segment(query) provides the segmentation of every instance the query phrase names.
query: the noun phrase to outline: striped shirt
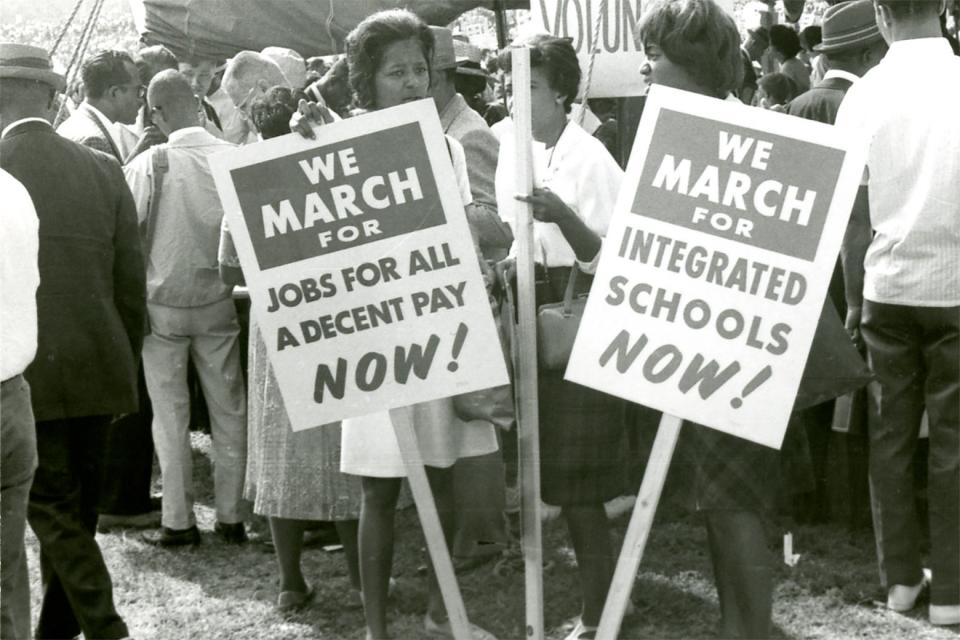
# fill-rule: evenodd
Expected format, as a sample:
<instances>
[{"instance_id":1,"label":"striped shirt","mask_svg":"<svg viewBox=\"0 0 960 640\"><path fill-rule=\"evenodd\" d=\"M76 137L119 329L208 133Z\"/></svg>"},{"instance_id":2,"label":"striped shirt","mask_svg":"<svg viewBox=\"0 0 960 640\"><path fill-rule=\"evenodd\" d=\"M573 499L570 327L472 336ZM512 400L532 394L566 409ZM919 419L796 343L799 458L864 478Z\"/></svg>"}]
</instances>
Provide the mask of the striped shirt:
<instances>
[{"instance_id":1,"label":"striped shirt","mask_svg":"<svg viewBox=\"0 0 960 640\"><path fill-rule=\"evenodd\" d=\"M881 303L925 307L960 306L960 115L960 57L955 57L945 38L921 38L894 42L883 60L850 88L840 108L835 126L845 127L863 137L869 145L866 178L868 187L871 224L875 233L865 258L864 298Z\"/></svg>"}]
</instances>

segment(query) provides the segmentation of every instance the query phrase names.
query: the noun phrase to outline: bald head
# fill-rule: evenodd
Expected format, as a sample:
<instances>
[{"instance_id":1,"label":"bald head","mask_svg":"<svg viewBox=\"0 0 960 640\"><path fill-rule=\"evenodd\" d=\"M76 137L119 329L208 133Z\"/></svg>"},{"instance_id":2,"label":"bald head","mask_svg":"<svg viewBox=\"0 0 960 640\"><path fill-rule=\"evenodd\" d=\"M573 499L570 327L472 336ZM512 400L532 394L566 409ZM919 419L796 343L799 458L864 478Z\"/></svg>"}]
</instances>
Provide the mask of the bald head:
<instances>
[{"instance_id":1,"label":"bald head","mask_svg":"<svg viewBox=\"0 0 960 640\"><path fill-rule=\"evenodd\" d=\"M229 61L226 67L221 84L222 88L227 92L235 106L248 112L254 98L263 93L268 89L278 85L292 88L288 80L280 68L274 61L259 53L251 51L242 51Z\"/></svg>"},{"instance_id":2,"label":"bald head","mask_svg":"<svg viewBox=\"0 0 960 640\"><path fill-rule=\"evenodd\" d=\"M165 134L190 126L199 126L199 103L187 78L179 72L174 70L164 70L154 76L149 85L147 96L148 104L153 113L153 120Z\"/></svg>"}]
</instances>

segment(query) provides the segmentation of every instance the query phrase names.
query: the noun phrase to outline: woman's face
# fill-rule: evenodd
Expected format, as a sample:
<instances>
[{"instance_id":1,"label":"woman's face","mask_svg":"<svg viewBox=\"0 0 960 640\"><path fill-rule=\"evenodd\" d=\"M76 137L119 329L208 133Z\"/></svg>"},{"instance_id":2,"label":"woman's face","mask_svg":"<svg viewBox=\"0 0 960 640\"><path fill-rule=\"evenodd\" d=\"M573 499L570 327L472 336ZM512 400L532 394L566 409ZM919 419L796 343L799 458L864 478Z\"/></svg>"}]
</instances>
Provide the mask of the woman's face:
<instances>
[{"instance_id":1,"label":"woman's face","mask_svg":"<svg viewBox=\"0 0 960 640\"><path fill-rule=\"evenodd\" d=\"M375 90L374 105L376 109L388 108L407 102L427 97L430 77L428 65L420 46L419 40L408 39L391 43L385 49L379 66L374 76Z\"/></svg>"},{"instance_id":2,"label":"woman's face","mask_svg":"<svg viewBox=\"0 0 960 640\"><path fill-rule=\"evenodd\" d=\"M550 86L546 71L541 67L533 67L531 71L531 122L533 137L539 141L543 141L544 136L539 134L545 131L553 131L559 118L566 119L566 113L563 105L565 96ZM504 83L508 98L508 106L512 115L513 107L512 75L507 73L504 77Z\"/></svg>"},{"instance_id":3,"label":"woman's face","mask_svg":"<svg viewBox=\"0 0 960 640\"><path fill-rule=\"evenodd\" d=\"M657 84L669 87L703 94L706 93L703 88L699 86L687 69L671 61L657 44L646 44L643 49L647 60L640 66L640 72L648 87Z\"/></svg>"}]
</instances>

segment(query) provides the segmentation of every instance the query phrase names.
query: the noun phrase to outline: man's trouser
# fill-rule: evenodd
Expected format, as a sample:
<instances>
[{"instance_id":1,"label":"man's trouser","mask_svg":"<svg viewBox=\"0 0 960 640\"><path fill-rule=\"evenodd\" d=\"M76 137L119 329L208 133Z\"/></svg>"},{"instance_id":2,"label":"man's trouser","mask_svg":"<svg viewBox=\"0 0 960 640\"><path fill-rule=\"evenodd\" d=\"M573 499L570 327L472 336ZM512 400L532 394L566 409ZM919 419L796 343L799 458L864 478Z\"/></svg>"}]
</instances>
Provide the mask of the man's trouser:
<instances>
[{"instance_id":1,"label":"man's trouser","mask_svg":"<svg viewBox=\"0 0 960 640\"><path fill-rule=\"evenodd\" d=\"M881 580L884 586L918 584L922 578L918 517L915 506L913 462L924 408L929 418L928 497L930 531L931 603L941 605L960 605L960 416L960 307L944 308L899 306L865 301L862 313L862 334L868 350L869 364L878 378L870 412L870 481L874 526Z\"/></svg>"},{"instance_id":2,"label":"man's trouser","mask_svg":"<svg viewBox=\"0 0 960 640\"><path fill-rule=\"evenodd\" d=\"M82 632L86 638L125 638L128 629L114 608L111 578L95 539L98 493L105 435L111 416L90 416L37 422L36 429L38 465L30 492L28 521L40 544L40 562L43 597L36 633L37 638L72 638Z\"/></svg>"},{"instance_id":3,"label":"man's trouser","mask_svg":"<svg viewBox=\"0 0 960 640\"><path fill-rule=\"evenodd\" d=\"M212 437L216 515L219 522L229 524L243 521L242 494L246 460L246 419L244 386L239 357L239 327L233 302L230 298L200 307L181 308L147 303L152 332L144 338L143 357L145 375L154 413L152 432L161 472L163 488L162 522L165 527L181 530L194 526L191 452L189 434L190 400L187 384L187 359L194 362L209 411Z\"/></svg>"},{"instance_id":4,"label":"man's trouser","mask_svg":"<svg viewBox=\"0 0 960 640\"><path fill-rule=\"evenodd\" d=\"M30 638L30 594L24 538L29 493L37 463L36 435L29 386L21 374L2 382L0 393L0 451L3 455L0 470L0 578L0 638L13 640Z\"/></svg>"}]
</instances>

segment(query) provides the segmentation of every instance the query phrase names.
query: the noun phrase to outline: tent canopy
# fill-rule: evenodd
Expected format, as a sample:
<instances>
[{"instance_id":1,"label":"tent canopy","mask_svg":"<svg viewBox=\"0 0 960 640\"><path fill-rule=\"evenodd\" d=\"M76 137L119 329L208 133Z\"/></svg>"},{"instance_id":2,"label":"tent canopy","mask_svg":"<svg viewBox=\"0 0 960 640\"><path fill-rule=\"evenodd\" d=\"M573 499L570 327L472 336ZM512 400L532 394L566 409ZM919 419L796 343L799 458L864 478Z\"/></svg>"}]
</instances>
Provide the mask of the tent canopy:
<instances>
[{"instance_id":1,"label":"tent canopy","mask_svg":"<svg viewBox=\"0 0 960 640\"><path fill-rule=\"evenodd\" d=\"M178 56L220 59L228 58L242 50L261 50L267 46L280 46L294 49L305 57L335 54L343 51L344 38L364 17L381 10L401 7L411 9L430 24L447 25L466 11L482 6L493 8L493 0L186 0L129 0L137 28L146 43L166 45ZM512 9L529 7L529 0L504 0L503 5Z\"/></svg>"}]
</instances>

